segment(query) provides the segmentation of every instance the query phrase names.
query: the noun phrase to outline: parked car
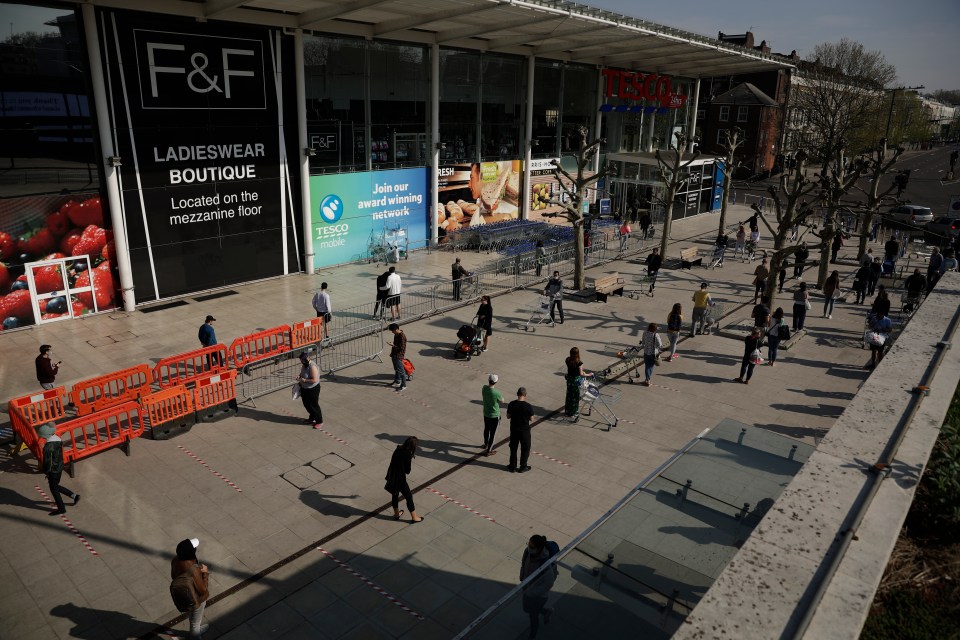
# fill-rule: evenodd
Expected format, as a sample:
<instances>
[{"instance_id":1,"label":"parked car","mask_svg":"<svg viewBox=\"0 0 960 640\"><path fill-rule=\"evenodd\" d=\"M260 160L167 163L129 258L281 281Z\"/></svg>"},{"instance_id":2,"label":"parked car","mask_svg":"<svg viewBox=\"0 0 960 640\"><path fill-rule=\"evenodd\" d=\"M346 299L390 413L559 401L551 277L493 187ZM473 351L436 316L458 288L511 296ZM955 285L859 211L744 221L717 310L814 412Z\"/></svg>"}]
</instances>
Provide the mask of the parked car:
<instances>
[{"instance_id":1,"label":"parked car","mask_svg":"<svg viewBox=\"0 0 960 640\"><path fill-rule=\"evenodd\" d=\"M936 218L925 226L925 233L928 242L939 244L944 244L949 241L952 242L960 233L960 219L953 217L942 216Z\"/></svg>"},{"instance_id":2,"label":"parked car","mask_svg":"<svg viewBox=\"0 0 960 640\"><path fill-rule=\"evenodd\" d=\"M930 208L918 205L900 205L890 209L885 217L892 222L919 225L923 225L933 221L934 217Z\"/></svg>"}]
</instances>

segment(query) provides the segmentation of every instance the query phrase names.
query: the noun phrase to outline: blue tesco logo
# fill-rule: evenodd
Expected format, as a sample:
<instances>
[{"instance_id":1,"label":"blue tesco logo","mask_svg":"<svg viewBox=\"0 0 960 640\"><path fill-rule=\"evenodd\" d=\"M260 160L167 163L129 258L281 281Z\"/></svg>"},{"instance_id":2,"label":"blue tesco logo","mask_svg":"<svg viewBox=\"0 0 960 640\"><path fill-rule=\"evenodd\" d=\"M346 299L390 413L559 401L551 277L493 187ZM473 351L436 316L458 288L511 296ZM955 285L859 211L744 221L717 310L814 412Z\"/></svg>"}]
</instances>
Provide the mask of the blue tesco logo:
<instances>
[{"instance_id":1,"label":"blue tesco logo","mask_svg":"<svg viewBox=\"0 0 960 640\"><path fill-rule=\"evenodd\" d=\"M326 222L331 224L337 222L342 216L344 209L344 205L340 197L334 194L329 194L320 202L319 213L321 218Z\"/></svg>"}]
</instances>

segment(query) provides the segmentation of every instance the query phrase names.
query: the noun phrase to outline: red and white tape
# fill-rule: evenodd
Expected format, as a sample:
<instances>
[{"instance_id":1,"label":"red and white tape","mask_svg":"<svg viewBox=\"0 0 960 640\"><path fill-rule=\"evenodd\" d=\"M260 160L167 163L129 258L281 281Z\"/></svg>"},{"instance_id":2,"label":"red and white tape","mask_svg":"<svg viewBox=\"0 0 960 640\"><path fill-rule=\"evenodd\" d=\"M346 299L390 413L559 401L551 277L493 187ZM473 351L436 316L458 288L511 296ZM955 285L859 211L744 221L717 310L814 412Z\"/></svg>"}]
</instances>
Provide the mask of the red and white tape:
<instances>
[{"instance_id":1,"label":"red and white tape","mask_svg":"<svg viewBox=\"0 0 960 640\"><path fill-rule=\"evenodd\" d=\"M391 389L395 392L394 395L398 396L407 401L409 401L419 405L425 408L432 409L432 406L406 393L396 393L397 389ZM384 388L388 390L391 390L389 386Z\"/></svg>"},{"instance_id":2,"label":"red and white tape","mask_svg":"<svg viewBox=\"0 0 960 640\"><path fill-rule=\"evenodd\" d=\"M86 539L64 514L60 514L59 516L66 525L70 532L74 534L91 554L95 556L99 556L98 552L92 547ZM55 506L55 503L39 485L35 485L35 488L47 502Z\"/></svg>"},{"instance_id":3,"label":"red and white tape","mask_svg":"<svg viewBox=\"0 0 960 640\"><path fill-rule=\"evenodd\" d=\"M217 477L223 481L236 491L242 494L242 490L237 485L221 474L213 469L206 463L192 452L178 444L178 448L206 468Z\"/></svg>"},{"instance_id":4,"label":"red and white tape","mask_svg":"<svg viewBox=\"0 0 960 640\"><path fill-rule=\"evenodd\" d=\"M333 561L340 567L349 572L368 586L387 599L399 608L420 620L424 620L423 616L406 605L404 603L368 578L334 556L322 547L317 547L318 550Z\"/></svg>"},{"instance_id":5,"label":"red and white tape","mask_svg":"<svg viewBox=\"0 0 960 640\"><path fill-rule=\"evenodd\" d=\"M349 446L349 443L321 427L314 426L313 429L318 431L344 445ZM281 409L280 412L288 416L293 418L297 418L297 416L284 409Z\"/></svg>"},{"instance_id":6,"label":"red and white tape","mask_svg":"<svg viewBox=\"0 0 960 640\"><path fill-rule=\"evenodd\" d=\"M431 487L426 487L427 490L439 496L444 499L457 505L468 511L485 519L491 522L496 522L495 519L477 511L458 501L442 493Z\"/></svg>"},{"instance_id":7,"label":"red and white tape","mask_svg":"<svg viewBox=\"0 0 960 640\"><path fill-rule=\"evenodd\" d=\"M571 467L572 465L566 462L536 451L531 451L535 454L549 460L567 467Z\"/></svg>"}]
</instances>

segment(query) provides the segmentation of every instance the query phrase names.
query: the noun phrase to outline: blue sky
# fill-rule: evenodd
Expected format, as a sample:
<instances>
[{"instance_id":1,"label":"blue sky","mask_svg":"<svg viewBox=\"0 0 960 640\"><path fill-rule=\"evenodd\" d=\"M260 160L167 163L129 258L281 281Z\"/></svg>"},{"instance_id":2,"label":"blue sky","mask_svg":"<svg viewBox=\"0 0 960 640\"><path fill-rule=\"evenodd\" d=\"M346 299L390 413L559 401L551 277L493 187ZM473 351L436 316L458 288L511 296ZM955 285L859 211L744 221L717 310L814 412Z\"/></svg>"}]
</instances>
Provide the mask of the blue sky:
<instances>
[{"instance_id":1,"label":"blue sky","mask_svg":"<svg viewBox=\"0 0 960 640\"><path fill-rule=\"evenodd\" d=\"M766 38L774 52L788 53L795 48L802 58L818 43L837 41L846 36L861 43L869 50L880 50L897 69L899 83L908 86L924 85L927 93L939 89L960 89L960 0L805 0L800 2L780 0L687 0L680 2L639 2L635 0L579 0L586 4L713 37L720 31L729 34L741 34L751 29L758 43Z\"/></svg>"}]
</instances>

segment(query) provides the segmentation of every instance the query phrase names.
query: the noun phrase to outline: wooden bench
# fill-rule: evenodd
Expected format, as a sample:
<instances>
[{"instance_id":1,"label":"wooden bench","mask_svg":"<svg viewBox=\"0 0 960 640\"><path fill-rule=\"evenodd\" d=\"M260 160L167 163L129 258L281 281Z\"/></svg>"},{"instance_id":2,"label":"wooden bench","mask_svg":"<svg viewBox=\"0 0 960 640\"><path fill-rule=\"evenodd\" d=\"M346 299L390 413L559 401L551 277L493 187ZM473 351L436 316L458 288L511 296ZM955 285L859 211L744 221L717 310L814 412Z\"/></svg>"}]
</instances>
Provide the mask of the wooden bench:
<instances>
[{"instance_id":1,"label":"wooden bench","mask_svg":"<svg viewBox=\"0 0 960 640\"><path fill-rule=\"evenodd\" d=\"M596 300L606 302L609 295L618 295L623 296L625 281L617 272L610 272L594 279L592 287L594 291Z\"/></svg>"},{"instance_id":2,"label":"wooden bench","mask_svg":"<svg viewBox=\"0 0 960 640\"><path fill-rule=\"evenodd\" d=\"M699 250L695 247L690 247L681 250L680 255L681 269L686 268L690 270L695 263L702 266L702 258L699 254Z\"/></svg>"}]
</instances>

